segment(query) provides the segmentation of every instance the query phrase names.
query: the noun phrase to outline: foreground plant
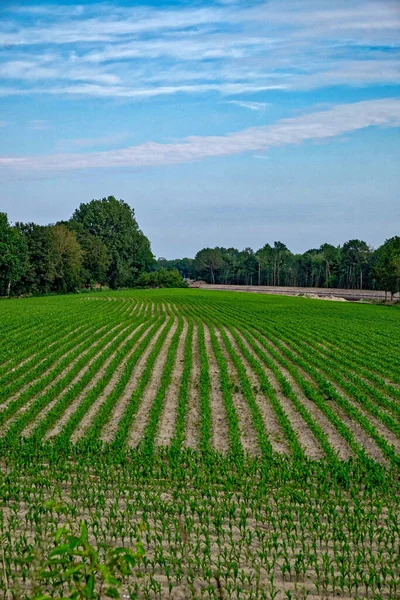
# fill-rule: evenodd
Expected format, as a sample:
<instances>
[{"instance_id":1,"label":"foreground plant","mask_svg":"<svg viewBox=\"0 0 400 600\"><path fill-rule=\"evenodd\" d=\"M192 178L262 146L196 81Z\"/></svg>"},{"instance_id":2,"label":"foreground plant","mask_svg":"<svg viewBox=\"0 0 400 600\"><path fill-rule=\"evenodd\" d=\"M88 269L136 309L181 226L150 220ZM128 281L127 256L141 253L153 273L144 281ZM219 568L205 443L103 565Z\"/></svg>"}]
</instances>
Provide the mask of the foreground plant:
<instances>
[{"instance_id":1,"label":"foreground plant","mask_svg":"<svg viewBox=\"0 0 400 600\"><path fill-rule=\"evenodd\" d=\"M49 553L48 557L44 559L37 574L36 590L31 600L48 600L55 597L60 597L60 591L64 600L100 600L104 598L120 598L120 588L123 580L131 574L144 554L142 543L137 543L135 550L122 547L108 547L104 560L100 560L98 552L89 540L87 525L81 521L79 533L75 534L72 527L65 525L58 529L54 537L55 546Z\"/></svg>"}]
</instances>

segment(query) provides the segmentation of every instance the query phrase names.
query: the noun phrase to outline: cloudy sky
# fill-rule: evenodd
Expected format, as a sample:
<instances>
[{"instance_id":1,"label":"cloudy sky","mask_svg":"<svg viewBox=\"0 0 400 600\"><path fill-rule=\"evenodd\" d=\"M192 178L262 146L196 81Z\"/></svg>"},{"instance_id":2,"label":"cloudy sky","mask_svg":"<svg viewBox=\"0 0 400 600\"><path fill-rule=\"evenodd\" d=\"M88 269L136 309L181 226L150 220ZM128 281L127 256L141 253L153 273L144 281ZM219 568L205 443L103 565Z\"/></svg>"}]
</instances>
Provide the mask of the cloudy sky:
<instances>
[{"instance_id":1,"label":"cloudy sky","mask_svg":"<svg viewBox=\"0 0 400 600\"><path fill-rule=\"evenodd\" d=\"M80 203L112 194L134 206L139 224L149 237L156 256L192 256L203 246L259 247L279 239L298 253L327 241L336 245L356 236L376 247L400 230L400 3L396 0L367 0L171 1L28 1L0 0L0 210L7 212L11 221L33 221L44 224L68 218Z\"/></svg>"}]
</instances>

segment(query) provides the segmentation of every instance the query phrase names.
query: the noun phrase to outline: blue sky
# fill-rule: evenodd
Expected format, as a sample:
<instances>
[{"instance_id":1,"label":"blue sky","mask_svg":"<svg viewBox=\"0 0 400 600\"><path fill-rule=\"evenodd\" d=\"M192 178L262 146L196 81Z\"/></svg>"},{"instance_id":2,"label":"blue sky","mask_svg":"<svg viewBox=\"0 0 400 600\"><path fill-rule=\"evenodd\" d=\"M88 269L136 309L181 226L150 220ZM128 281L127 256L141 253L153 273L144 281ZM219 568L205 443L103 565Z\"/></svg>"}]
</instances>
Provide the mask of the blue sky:
<instances>
[{"instance_id":1,"label":"blue sky","mask_svg":"<svg viewBox=\"0 0 400 600\"><path fill-rule=\"evenodd\" d=\"M256 248L279 239L298 253L327 241L336 245L356 236L378 247L386 238L400 234L400 4L389 0L305 0L161 2L108 1L16 2L3 0L0 5L0 210L7 212L11 220L46 223L68 218L79 203L112 194L134 206L140 226L149 237L156 256L193 256L200 247L218 245Z\"/></svg>"}]
</instances>

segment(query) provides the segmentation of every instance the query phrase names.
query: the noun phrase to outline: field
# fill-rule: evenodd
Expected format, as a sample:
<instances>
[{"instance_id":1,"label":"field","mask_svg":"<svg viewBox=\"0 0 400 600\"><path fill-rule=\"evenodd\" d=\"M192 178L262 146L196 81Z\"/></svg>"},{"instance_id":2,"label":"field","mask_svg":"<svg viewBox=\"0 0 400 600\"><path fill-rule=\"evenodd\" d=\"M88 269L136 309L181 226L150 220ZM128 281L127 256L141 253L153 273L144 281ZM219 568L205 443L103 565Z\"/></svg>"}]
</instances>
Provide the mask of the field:
<instances>
[{"instance_id":1,"label":"field","mask_svg":"<svg viewBox=\"0 0 400 600\"><path fill-rule=\"evenodd\" d=\"M56 564L48 561L55 543L55 532L63 524L75 532L86 522L88 540L103 561L113 547L137 548L131 573L120 572L121 598L399 598L400 510L400 313L398 308L285 297L196 290L144 290L3 301L0 306L0 451L1 455L0 502L2 591L4 598L62 597L69 589Z\"/></svg>"}]
</instances>

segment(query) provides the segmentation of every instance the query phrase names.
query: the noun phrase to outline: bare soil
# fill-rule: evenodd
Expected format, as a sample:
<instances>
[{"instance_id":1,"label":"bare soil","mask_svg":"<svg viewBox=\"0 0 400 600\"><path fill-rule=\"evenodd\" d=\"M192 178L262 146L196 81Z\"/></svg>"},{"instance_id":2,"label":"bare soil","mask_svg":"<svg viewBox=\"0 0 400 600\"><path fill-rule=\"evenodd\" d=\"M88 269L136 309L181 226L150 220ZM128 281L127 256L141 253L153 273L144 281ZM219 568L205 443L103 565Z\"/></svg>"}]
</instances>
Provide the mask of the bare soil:
<instances>
[{"instance_id":1,"label":"bare soil","mask_svg":"<svg viewBox=\"0 0 400 600\"><path fill-rule=\"evenodd\" d=\"M212 442L215 449L226 454L229 448L229 436L226 413L221 390L220 373L216 359L213 350L211 342L210 334L207 324L204 324L205 343L209 367L209 373L211 384L211 396L210 400L211 408L212 432Z\"/></svg>"},{"instance_id":2,"label":"bare soil","mask_svg":"<svg viewBox=\"0 0 400 600\"><path fill-rule=\"evenodd\" d=\"M164 406L160 421L155 443L157 445L169 445L174 436L176 424L176 417L180 385L183 372L185 343L188 327L187 321L185 318L182 333L177 350L172 376L171 382L167 390L164 402Z\"/></svg>"},{"instance_id":3,"label":"bare soil","mask_svg":"<svg viewBox=\"0 0 400 600\"><path fill-rule=\"evenodd\" d=\"M166 362L168 351L175 333L178 326L178 321L176 318L173 324L167 335L153 368L150 379L145 389L130 432L128 440L128 445L134 447L138 445L143 435L147 425L149 413L159 388L161 379Z\"/></svg>"},{"instance_id":4,"label":"bare soil","mask_svg":"<svg viewBox=\"0 0 400 600\"><path fill-rule=\"evenodd\" d=\"M187 419L185 433L185 446L194 449L198 448L200 436L200 399L199 395L200 387L200 364L198 346L198 332L197 325L194 325L192 343L192 358L191 375L188 396L188 404Z\"/></svg>"},{"instance_id":5,"label":"bare soil","mask_svg":"<svg viewBox=\"0 0 400 600\"><path fill-rule=\"evenodd\" d=\"M104 426L100 436L104 442L110 442L113 438L117 430L119 421L122 417L134 391L137 385L138 380L144 368L149 355L157 340L166 325L167 321L164 321L150 342L132 371L131 377L122 395L115 406L108 422Z\"/></svg>"},{"instance_id":6,"label":"bare soil","mask_svg":"<svg viewBox=\"0 0 400 600\"><path fill-rule=\"evenodd\" d=\"M281 286L256 286L236 285L208 284L204 282L200 282L192 281L189 285L194 288L210 290L246 292L268 294L272 294L296 296L309 296L313 298L329 299L334 300L340 298L354 301L359 300L385 300L385 292L376 290L354 290L334 288L289 287Z\"/></svg>"}]
</instances>

